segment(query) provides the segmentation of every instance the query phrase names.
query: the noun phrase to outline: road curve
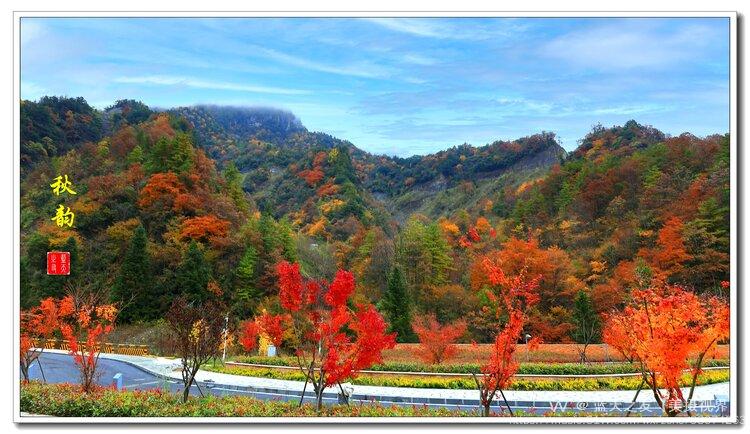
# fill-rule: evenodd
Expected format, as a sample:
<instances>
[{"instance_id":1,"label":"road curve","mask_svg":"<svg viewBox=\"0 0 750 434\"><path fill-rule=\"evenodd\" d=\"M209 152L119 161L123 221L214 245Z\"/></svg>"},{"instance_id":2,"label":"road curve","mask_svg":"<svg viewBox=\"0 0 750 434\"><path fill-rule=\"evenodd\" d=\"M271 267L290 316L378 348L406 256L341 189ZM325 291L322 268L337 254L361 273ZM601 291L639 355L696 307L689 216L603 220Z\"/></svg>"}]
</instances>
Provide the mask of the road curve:
<instances>
[{"instance_id":1,"label":"road curve","mask_svg":"<svg viewBox=\"0 0 750 434\"><path fill-rule=\"evenodd\" d=\"M101 356L99 360L99 376L96 383L105 386L111 385L116 374L121 374L123 389L130 390L144 390L155 389L168 390L175 394L181 392L182 384L176 379L154 374L134 364ZM522 410L529 413L542 414L552 411L592 412L598 411L604 414L621 415L628 408L629 402L545 402L509 401L513 410ZM248 387L205 381L191 387L191 396L210 394L219 396L232 395L248 396L265 400L300 401L300 391ZM71 356L67 354L45 352L40 356L39 363L34 363L29 370L30 378L36 380L45 380L51 383L79 383L78 371ZM357 395L356 390L350 401L353 404L365 404L375 402L385 405L396 405L409 407L415 405L439 408L471 410L478 408L478 401L462 399L422 399L387 396L369 396ZM643 416L657 416L662 413L655 403L644 406L639 402L637 411ZM334 404L339 402L339 397L333 393L324 393L324 404ZM313 402L314 398L308 391L305 397L305 402ZM492 408L498 412L501 406L497 405Z\"/></svg>"}]
</instances>

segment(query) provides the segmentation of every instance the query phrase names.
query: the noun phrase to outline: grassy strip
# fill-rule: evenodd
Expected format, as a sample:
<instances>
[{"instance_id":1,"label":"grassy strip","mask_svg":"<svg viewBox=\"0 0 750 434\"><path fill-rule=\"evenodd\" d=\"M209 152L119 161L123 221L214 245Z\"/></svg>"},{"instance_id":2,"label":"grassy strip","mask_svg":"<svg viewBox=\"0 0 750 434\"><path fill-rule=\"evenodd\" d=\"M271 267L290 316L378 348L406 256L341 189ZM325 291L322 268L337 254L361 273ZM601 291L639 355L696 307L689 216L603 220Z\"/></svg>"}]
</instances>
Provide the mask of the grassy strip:
<instances>
[{"instance_id":1,"label":"grassy strip","mask_svg":"<svg viewBox=\"0 0 750 434\"><path fill-rule=\"evenodd\" d=\"M210 396L198 398L193 397L186 403L182 403L178 395L159 390L139 391L118 391L111 389L103 389L87 394L82 393L79 385L65 384L48 384L37 382L21 383L20 398L20 411L29 413L59 417L312 417L316 416L329 417L476 417L480 415L476 409L462 410L451 410L418 406L385 406L375 403L348 406L342 405L325 405L319 415L311 404L304 404L300 407L297 403L258 399L242 396ZM529 413L521 410L514 410L515 416L574 417L608 417L608 413L598 412L549 411L542 414ZM632 417L641 416L637 411Z\"/></svg>"},{"instance_id":2,"label":"grassy strip","mask_svg":"<svg viewBox=\"0 0 750 434\"><path fill-rule=\"evenodd\" d=\"M565 363L520 363L519 374L583 375L619 374L639 372L637 365L629 363L595 364ZM466 373L479 372L479 364L462 364L428 365L416 363L386 363L375 365L368 370L376 371L427 372L448 373ZM237 356L232 360L237 362L281 366L289 366L296 367L296 359L287 357ZM703 367L729 367L729 360L708 360Z\"/></svg>"},{"instance_id":3,"label":"grassy strip","mask_svg":"<svg viewBox=\"0 0 750 434\"><path fill-rule=\"evenodd\" d=\"M636 390L641 381L639 377L622 378L576 379L516 379L508 390L578 391L623 390ZM363 374L352 380L353 384L361 385L442 389L472 389L476 387L473 378L409 377L394 375L371 375ZM229 374L297 381L305 381L304 375L298 371L282 371L264 368L225 366L215 364L205 366L201 369ZM729 370L705 371L699 377L697 385L711 384L728 381L729 377ZM683 387L689 385L691 379L689 375L685 374L682 380Z\"/></svg>"},{"instance_id":4,"label":"grassy strip","mask_svg":"<svg viewBox=\"0 0 750 434\"><path fill-rule=\"evenodd\" d=\"M145 391L117 391L110 389L104 389L88 394L81 393L79 386L67 384L47 384L32 382L22 385L20 393L20 410L26 412L61 417L263 417L318 416L313 405L305 404L300 407L295 402L267 401L241 396L191 398L186 404L182 403L177 395L157 390ZM348 406L342 405L324 406L320 416L331 417L454 417L479 416L474 410L464 411L456 411L441 409L429 409L423 406L402 407L369 404Z\"/></svg>"}]
</instances>

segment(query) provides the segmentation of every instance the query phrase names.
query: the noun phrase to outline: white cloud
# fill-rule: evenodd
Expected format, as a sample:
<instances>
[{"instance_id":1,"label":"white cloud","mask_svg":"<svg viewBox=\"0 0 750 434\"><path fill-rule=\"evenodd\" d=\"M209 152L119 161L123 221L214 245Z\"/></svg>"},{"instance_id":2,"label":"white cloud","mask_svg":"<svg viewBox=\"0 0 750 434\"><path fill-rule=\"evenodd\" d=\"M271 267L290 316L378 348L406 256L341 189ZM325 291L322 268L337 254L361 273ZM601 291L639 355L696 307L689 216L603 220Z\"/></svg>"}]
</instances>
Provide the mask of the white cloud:
<instances>
[{"instance_id":1,"label":"white cloud","mask_svg":"<svg viewBox=\"0 0 750 434\"><path fill-rule=\"evenodd\" d=\"M598 115L621 115L628 116L669 111L672 107L653 104L644 104L642 105L623 105L599 108L591 110L589 114Z\"/></svg>"},{"instance_id":2,"label":"white cloud","mask_svg":"<svg viewBox=\"0 0 750 434\"><path fill-rule=\"evenodd\" d=\"M428 83L428 80L416 77L403 77L403 81L407 82L407 83L419 85Z\"/></svg>"},{"instance_id":3,"label":"white cloud","mask_svg":"<svg viewBox=\"0 0 750 434\"><path fill-rule=\"evenodd\" d=\"M37 38L44 35L45 31L44 28L39 21L36 21L29 18L22 18L21 21L20 31L21 41L22 46Z\"/></svg>"},{"instance_id":4,"label":"white cloud","mask_svg":"<svg viewBox=\"0 0 750 434\"><path fill-rule=\"evenodd\" d=\"M579 67L597 70L614 70L641 68L661 68L674 66L679 62L691 59L699 60L705 49L717 40L716 28L702 25L681 26L677 29L670 31L642 22L618 22L580 31L576 31L562 35L545 44L540 50L542 55Z\"/></svg>"},{"instance_id":5,"label":"white cloud","mask_svg":"<svg viewBox=\"0 0 750 434\"><path fill-rule=\"evenodd\" d=\"M484 40L492 38L502 38L525 30L527 26L519 24L518 20L511 18L492 19L479 22L473 22L469 23L460 19L452 21L430 18L413 18L400 17L396 18L364 18L368 21L394 31L428 38L466 40Z\"/></svg>"},{"instance_id":6,"label":"white cloud","mask_svg":"<svg viewBox=\"0 0 750 434\"><path fill-rule=\"evenodd\" d=\"M552 103L536 101L523 98L509 98L503 97L495 100L499 105L500 107L511 110L511 113L516 114L527 114L531 113L538 114L549 114L555 107Z\"/></svg>"},{"instance_id":7,"label":"white cloud","mask_svg":"<svg viewBox=\"0 0 750 434\"><path fill-rule=\"evenodd\" d=\"M155 75L149 76L123 77L114 78L114 82L120 83L143 84L147 84L169 86L184 86L196 88L262 93L292 95L307 94L311 92L304 90L264 86L249 85L226 82L214 81L183 77Z\"/></svg>"},{"instance_id":8,"label":"white cloud","mask_svg":"<svg viewBox=\"0 0 750 434\"><path fill-rule=\"evenodd\" d=\"M425 37L438 38L451 38L442 26L438 26L436 22L428 19L410 18L368 18L369 21L394 31Z\"/></svg>"},{"instance_id":9,"label":"white cloud","mask_svg":"<svg viewBox=\"0 0 750 434\"><path fill-rule=\"evenodd\" d=\"M21 99L30 100L35 100L49 93L47 89L33 82L27 81L21 81Z\"/></svg>"},{"instance_id":10,"label":"white cloud","mask_svg":"<svg viewBox=\"0 0 750 434\"><path fill-rule=\"evenodd\" d=\"M295 56L275 50L263 47L257 46L253 48L258 52L261 52L263 56L292 66L315 71L348 76L353 76L363 78L382 78L392 75L391 71L382 66L369 63L364 63L344 65L330 65L312 61L307 59Z\"/></svg>"},{"instance_id":11,"label":"white cloud","mask_svg":"<svg viewBox=\"0 0 750 434\"><path fill-rule=\"evenodd\" d=\"M426 56L412 53L408 53L401 57L403 62L421 66L430 66L436 64L437 60L433 58Z\"/></svg>"}]
</instances>

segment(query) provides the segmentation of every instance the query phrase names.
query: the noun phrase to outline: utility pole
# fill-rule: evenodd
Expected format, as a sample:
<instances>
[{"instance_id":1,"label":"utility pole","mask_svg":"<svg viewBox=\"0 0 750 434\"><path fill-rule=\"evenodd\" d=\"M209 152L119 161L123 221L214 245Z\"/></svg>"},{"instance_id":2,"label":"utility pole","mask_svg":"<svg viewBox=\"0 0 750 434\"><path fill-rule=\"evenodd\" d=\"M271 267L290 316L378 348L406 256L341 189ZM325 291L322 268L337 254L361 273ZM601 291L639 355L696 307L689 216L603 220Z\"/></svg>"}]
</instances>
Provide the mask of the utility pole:
<instances>
[{"instance_id":1,"label":"utility pole","mask_svg":"<svg viewBox=\"0 0 750 434\"><path fill-rule=\"evenodd\" d=\"M225 317L224 338L223 350L222 361L223 365L225 363L226 355L227 344L228 334L228 313Z\"/></svg>"},{"instance_id":2,"label":"utility pole","mask_svg":"<svg viewBox=\"0 0 750 434\"><path fill-rule=\"evenodd\" d=\"M531 335L527 333L526 333L524 337L525 337L525 341L526 357L526 362L528 362L530 357L529 352L528 341L531 337Z\"/></svg>"}]
</instances>

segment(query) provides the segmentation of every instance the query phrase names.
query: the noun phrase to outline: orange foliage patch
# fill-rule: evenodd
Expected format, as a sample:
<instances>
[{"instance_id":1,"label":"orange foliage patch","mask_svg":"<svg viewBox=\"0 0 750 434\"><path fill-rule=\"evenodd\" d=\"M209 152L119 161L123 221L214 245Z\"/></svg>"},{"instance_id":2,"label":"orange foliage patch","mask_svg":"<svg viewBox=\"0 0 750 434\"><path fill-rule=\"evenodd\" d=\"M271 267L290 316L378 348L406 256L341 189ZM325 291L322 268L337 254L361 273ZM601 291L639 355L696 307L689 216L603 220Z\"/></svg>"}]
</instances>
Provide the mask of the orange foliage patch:
<instances>
[{"instance_id":1,"label":"orange foliage patch","mask_svg":"<svg viewBox=\"0 0 750 434\"><path fill-rule=\"evenodd\" d=\"M316 193L318 197L322 197L334 195L339 192L339 186L333 183L333 179L324 184L318 189Z\"/></svg>"},{"instance_id":2,"label":"orange foliage patch","mask_svg":"<svg viewBox=\"0 0 750 434\"><path fill-rule=\"evenodd\" d=\"M323 179L324 175L323 171L318 168L314 168L308 170L308 169L300 171L298 174L308 185L308 186L312 187L316 185Z\"/></svg>"},{"instance_id":3,"label":"orange foliage patch","mask_svg":"<svg viewBox=\"0 0 750 434\"><path fill-rule=\"evenodd\" d=\"M463 321L458 321L451 324L441 325L433 315L423 317L417 318L412 327L418 337L420 342L415 351L415 355L421 359L424 363L431 364L439 364L452 358L457 352L455 341L463 335L467 329L467 324Z\"/></svg>"},{"instance_id":4,"label":"orange foliage patch","mask_svg":"<svg viewBox=\"0 0 750 434\"><path fill-rule=\"evenodd\" d=\"M182 238L190 238L196 240L204 240L225 237L231 223L211 215L186 219L181 226L180 234Z\"/></svg>"},{"instance_id":5,"label":"orange foliage patch","mask_svg":"<svg viewBox=\"0 0 750 434\"><path fill-rule=\"evenodd\" d=\"M166 137L170 139L174 138L175 132L170 123L168 114L159 114L155 119L144 126L144 130L150 141L153 143L163 137Z\"/></svg>"}]
</instances>

